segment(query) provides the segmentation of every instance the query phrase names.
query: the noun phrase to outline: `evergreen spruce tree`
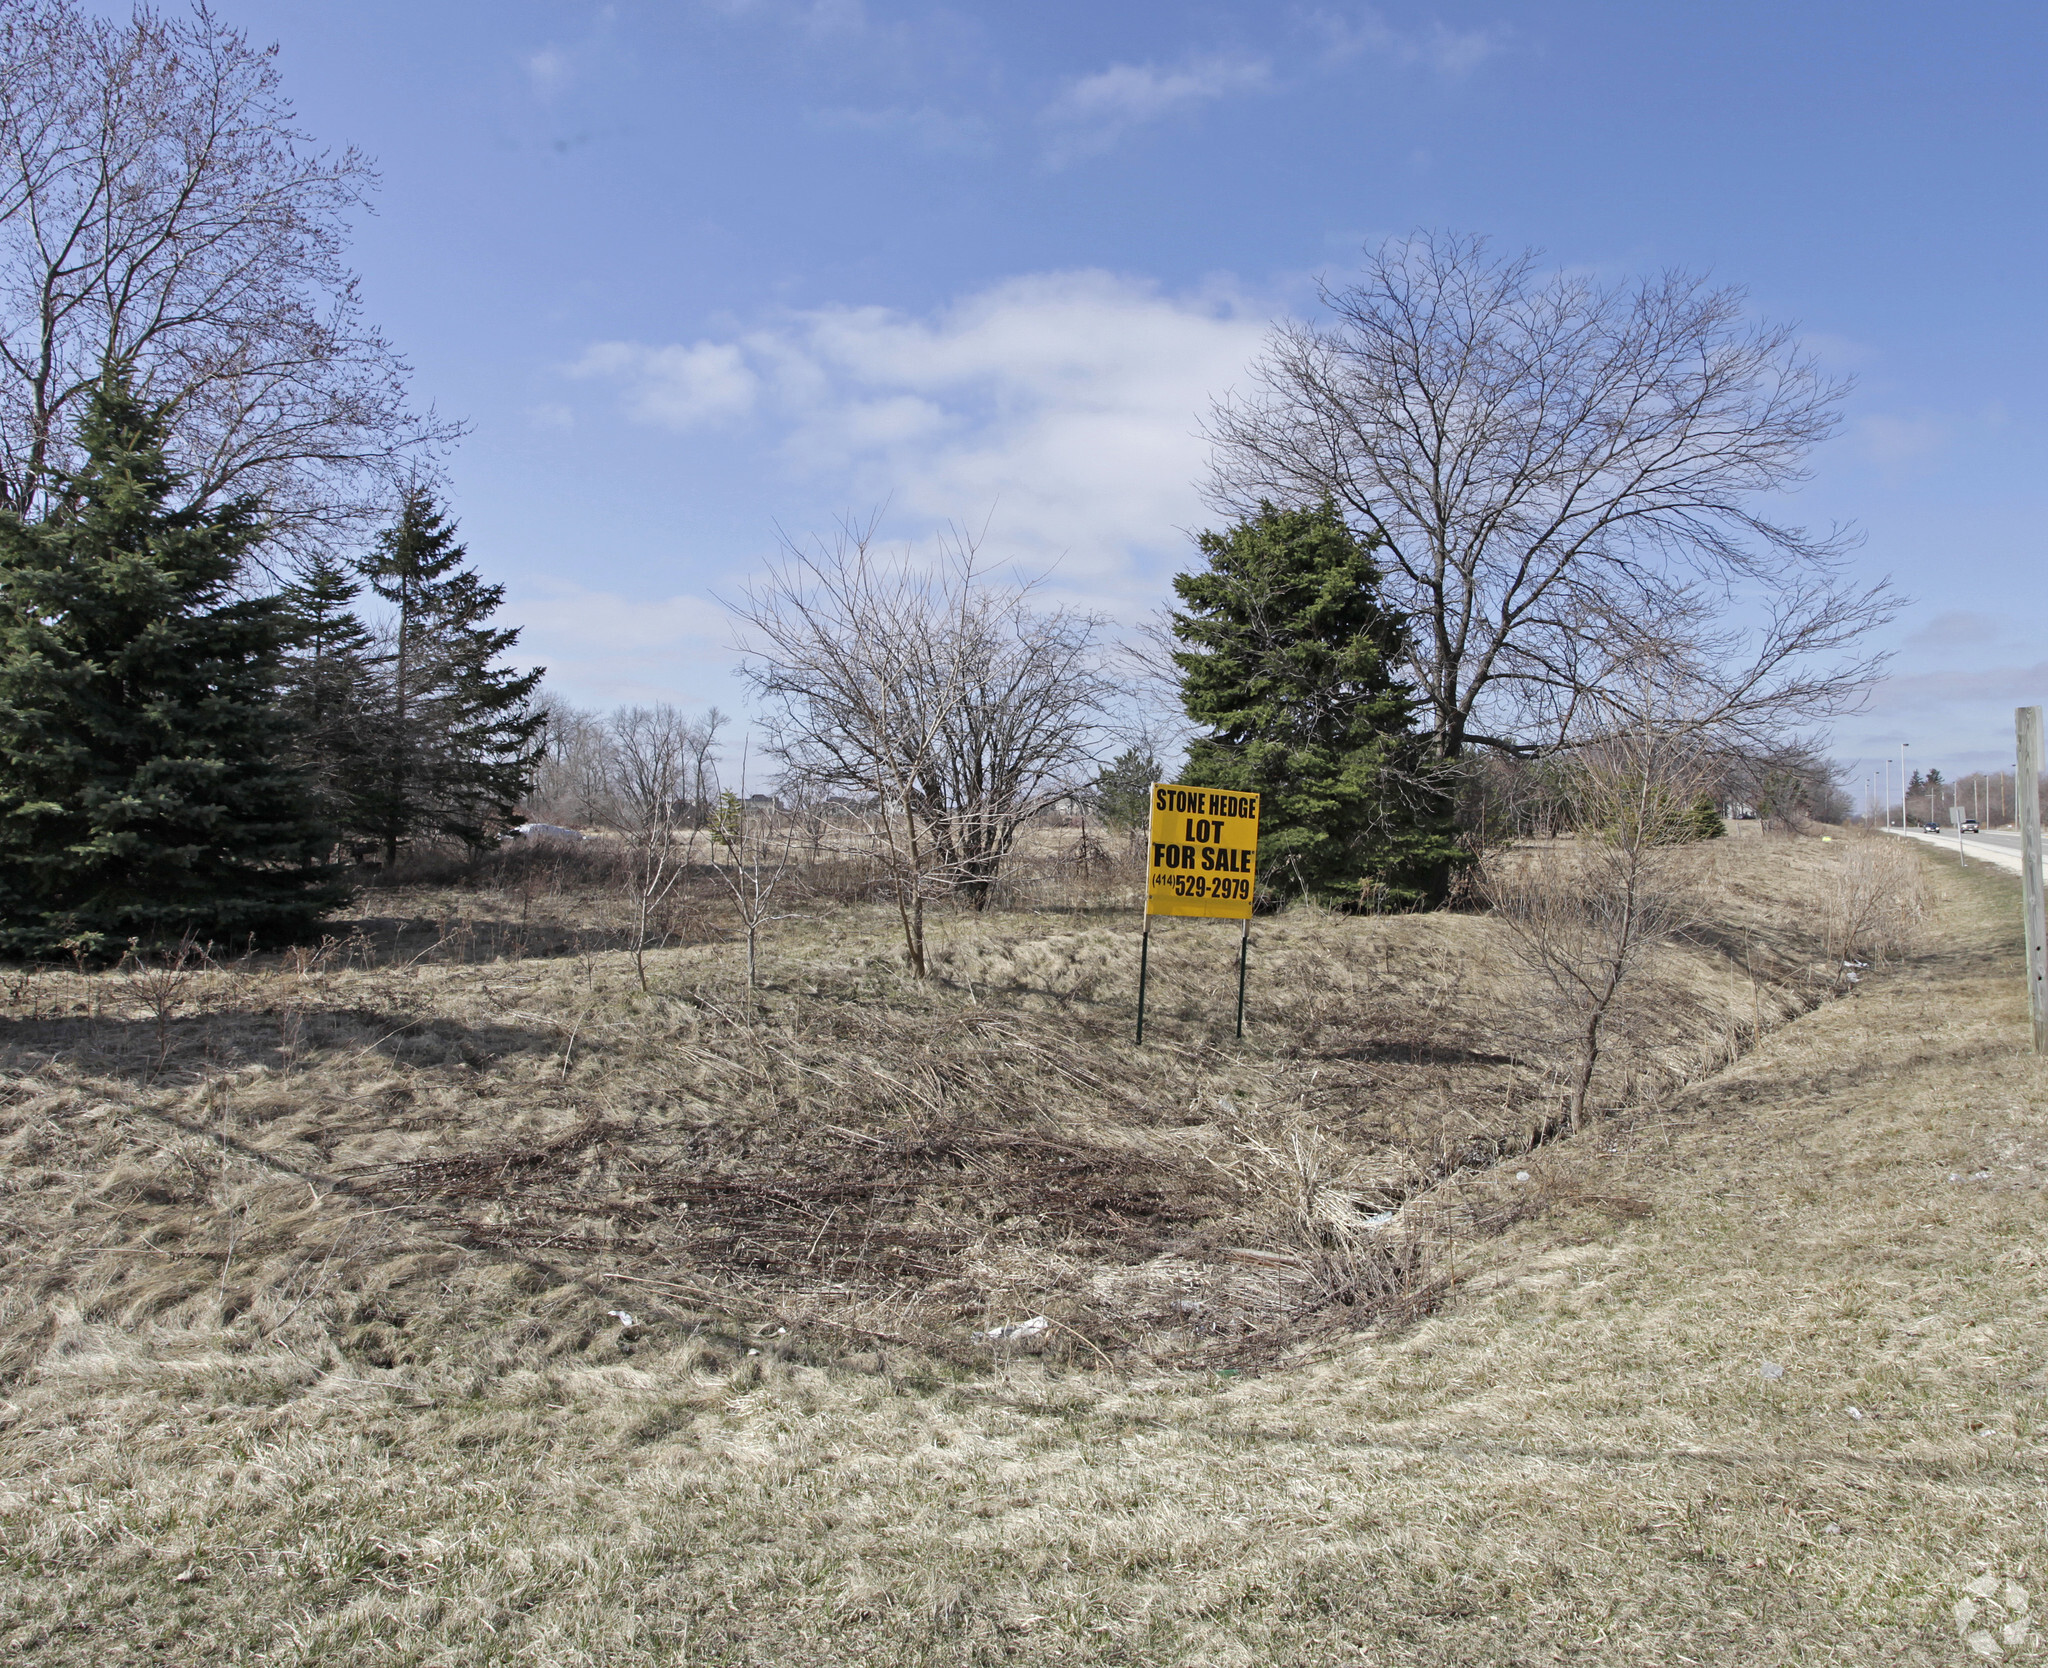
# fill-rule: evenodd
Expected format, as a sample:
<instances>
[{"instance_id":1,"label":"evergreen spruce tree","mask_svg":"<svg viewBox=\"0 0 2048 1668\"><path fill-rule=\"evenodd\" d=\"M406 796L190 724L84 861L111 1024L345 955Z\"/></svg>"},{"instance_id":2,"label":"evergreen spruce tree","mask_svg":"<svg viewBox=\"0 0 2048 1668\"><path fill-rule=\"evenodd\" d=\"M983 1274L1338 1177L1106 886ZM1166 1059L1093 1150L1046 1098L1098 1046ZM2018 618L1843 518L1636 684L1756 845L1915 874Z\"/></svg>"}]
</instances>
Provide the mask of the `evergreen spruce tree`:
<instances>
[{"instance_id":1,"label":"evergreen spruce tree","mask_svg":"<svg viewBox=\"0 0 2048 1668\"><path fill-rule=\"evenodd\" d=\"M1259 791L1263 796L1259 864L1261 889L1342 904L1412 907L1441 901L1462 851L1452 829L1450 798L1414 724L1415 694L1394 672L1403 648L1403 624L1377 600L1380 572L1360 539L1328 504L1313 509L1279 510L1269 505L1227 532L1199 536L1208 569L1174 580L1185 610L1172 616L1185 711L1210 732L1190 744L1185 779L1192 785Z\"/></svg>"},{"instance_id":2,"label":"evergreen spruce tree","mask_svg":"<svg viewBox=\"0 0 2048 1668\"><path fill-rule=\"evenodd\" d=\"M275 699L286 616L280 599L237 597L235 579L262 532L257 505L245 499L211 509L168 509L179 482L164 464L165 417L135 397L122 374L109 372L79 429L84 462L42 521L0 513L0 952L29 957L75 950L95 957L192 935L225 943L285 941L308 934L341 893L319 865L328 838L308 806L304 784L283 759L291 737Z\"/></svg>"},{"instance_id":3,"label":"evergreen spruce tree","mask_svg":"<svg viewBox=\"0 0 2048 1668\"><path fill-rule=\"evenodd\" d=\"M1160 767L1156 758L1148 749L1134 746L1126 749L1097 777L1094 786L1099 812L1108 825L1120 831L1146 828L1149 823L1152 785L1159 779Z\"/></svg>"},{"instance_id":4,"label":"evergreen spruce tree","mask_svg":"<svg viewBox=\"0 0 2048 1668\"><path fill-rule=\"evenodd\" d=\"M1726 829L1720 806L1710 794L1702 793L1694 799L1680 820L1680 841L1696 841L1724 837Z\"/></svg>"},{"instance_id":5,"label":"evergreen spruce tree","mask_svg":"<svg viewBox=\"0 0 2048 1668\"><path fill-rule=\"evenodd\" d=\"M518 629L495 629L488 623L502 601L503 587L486 585L464 563L466 551L428 493L417 489L406 494L398 521L381 535L364 571L375 594L394 606L393 638L385 658L380 709L373 730L377 766L361 808L363 827L383 844L386 862L394 862L401 844L421 836L455 838L477 850L488 846L510 825L517 802L530 790L542 750L543 713L533 700L542 669L521 674L497 663L518 642Z\"/></svg>"},{"instance_id":6,"label":"evergreen spruce tree","mask_svg":"<svg viewBox=\"0 0 2048 1668\"><path fill-rule=\"evenodd\" d=\"M353 608L363 586L340 564L325 556L314 558L282 593L288 620L280 699L294 733L293 757L323 819L341 836L358 830L375 781L380 656L374 636Z\"/></svg>"}]
</instances>

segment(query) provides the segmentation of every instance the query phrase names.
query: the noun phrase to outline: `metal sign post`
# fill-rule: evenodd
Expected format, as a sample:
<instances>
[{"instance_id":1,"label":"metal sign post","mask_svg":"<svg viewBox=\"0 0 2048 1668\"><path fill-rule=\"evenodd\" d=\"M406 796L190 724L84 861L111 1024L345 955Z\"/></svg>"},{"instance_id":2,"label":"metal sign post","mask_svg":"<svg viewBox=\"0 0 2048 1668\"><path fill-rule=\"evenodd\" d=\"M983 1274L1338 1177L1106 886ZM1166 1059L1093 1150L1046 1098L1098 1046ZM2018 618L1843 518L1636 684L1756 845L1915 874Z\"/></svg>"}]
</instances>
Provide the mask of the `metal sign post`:
<instances>
[{"instance_id":1,"label":"metal sign post","mask_svg":"<svg viewBox=\"0 0 2048 1668\"><path fill-rule=\"evenodd\" d=\"M2022 836L2022 880L2027 976L2035 1053L2048 1055L2048 909L2044 909L2042 862L2042 829L2039 786L2043 763L2042 708L2035 706L2016 709L2016 764L2015 803Z\"/></svg>"},{"instance_id":2,"label":"metal sign post","mask_svg":"<svg viewBox=\"0 0 2048 1668\"><path fill-rule=\"evenodd\" d=\"M1143 1043L1151 918L1156 915L1241 920L1236 1035L1242 1039L1249 931L1255 888L1260 798L1259 794L1167 784L1153 784L1149 855L1137 1009L1136 1042Z\"/></svg>"},{"instance_id":3,"label":"metal sign post","mask_svg":"<svg viewBox=\"0 0 2048 1668\"><path fill-rule=\"evenodd\" d=\"M1136 1043L1142 1044L1144 1033L1146 993L1149 965L1150 911L1145 917L1141 941L1141 963L1138 987L1136 1025Z\"/></svg>"}]
</instances>

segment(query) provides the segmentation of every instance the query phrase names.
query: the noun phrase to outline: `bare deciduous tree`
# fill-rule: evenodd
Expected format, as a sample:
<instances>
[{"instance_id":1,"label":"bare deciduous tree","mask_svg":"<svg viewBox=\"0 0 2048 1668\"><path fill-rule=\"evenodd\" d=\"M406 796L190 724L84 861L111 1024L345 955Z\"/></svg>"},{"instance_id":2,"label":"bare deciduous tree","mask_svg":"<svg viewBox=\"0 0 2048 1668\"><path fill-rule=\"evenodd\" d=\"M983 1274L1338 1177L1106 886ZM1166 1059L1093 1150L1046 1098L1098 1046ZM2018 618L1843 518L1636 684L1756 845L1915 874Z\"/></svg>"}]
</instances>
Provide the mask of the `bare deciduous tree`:
<instances>
[{"instance_id":1,"label":"bare deciduous tree","mask_svg":"<svg viewBox=\"0 0 2048 1668\"><path fill-rule=\"evenodd\" d=\"M719 792L716 754L718 733L730 722L730 718L714 705L690 730L687 742L688 762L688 790L690 825L693 835L705 827Z\"/></svg>"},{"instance_id":2,"label":"bare deciduous tree","mask_svg":"<svg viewBox=\"0 0 2048 1668\"><path fill-rule=\"evenodd\" d=\"M789 915L771 913L779 890L790 873L799 820L785 815L772 801L758 807L742 793L725 793L712 823L714 848L723 852L716 869L733 902L745 933L747 1014L751 1018L758 979L758 946L760 929L770 922L793 918Z\"/></svg>"},{"instance_id":3,"label":"bare deciduous tree","mask_svg":"<svg viewBox=\"0 0 2048 1668\"><path fill-rule=\"evenodd\" d=\"M459 430L408 409L404 366L384 338L363 322L354 278L343 258L348 221L375 180L359 153L320 153L296 126L271 54L199 9L177 21L138 6L126 21L97 17L73 0L0 0L0 502L27 516L43 509L73 457L74 412L111 362L131 368L139 392L170 407L175 464L195 501L258 492L281 534L313 538L387 503L390 483Z\"/></svg>"},{"instance_id":4,"label":"bare deciduous tree","mask_svg":"<svg viewBox=\"0 0 2048 1668\"><path fill-rule=\"evenodd\" d=\"M981 568L973 539L951 538L935 573L878 553L871 525L842 528L836 541L807 549L790 543L780 564L747 592L736 610L749 658L742 670L763 699L775 755L791 780L872 808L877 844L900 910L912 972L924 978L924 911L932 897L953 892L984 908L1021 824L1069 789L1068 778L1086 764L1108 686L1096 662L1098 620L1062 608L1040 613L1030 606L1031 585L996 582Z\"/></svg>"},{"instance_id":5,"label":"bare deciduous tree","mask_svg":"<svg viewBox=\"0 0 2048 1668\"><path fill-rule=\"evenodd\" d=\"M606 718L601 714L580 709L552 695L546 695L537 703L544 714L543 750L535 771L534 786L526 801L529 809L539 820L578 828L605 819L610 794L611 750Z\"/></svg>"},{"instance_id":6,"label":"bare deciduous tree","mask_svg":"<svg viewBox=\"0 0 2048 1668\"><path fill-rule=\"evenodd\" d=\"M645 950L659 935L656 930L663 908L684 873L688 851L676 838L687 828L689 773L705 726L690 723L672 706L619 708L604 727L608 745L607 818L625 840L629 889L634 912L633 956L641 990L648 989Z\"/></svg>"},{"instance_id":7,"label":"bare deciduous tree","mask_svg":"<svg viewBox=\"0 0 2048 1668\"><path fill-rule=\"evenodd\" d=\"M1586 1120L1594 1076L1613 1024L1624 1013L1651 952L1683 928L1697 911L1687 817L1702 781L1701 732L1683 723L1614 731L1576 752L1570 763L1570 789L1580 836L1569 848L1497 854L1489 863L1486 887L1514 951L1563 1034L1567 1125L1576 1132Z\"/></svg>"},{"instance_id":8,"label":"bare deciduous tree","mask_svg":"<svg viewBox=\"0 0 2048 1668\"><path fill-rule=\"evenodd\" d=\"M632 944L636 973L643 989L647 988L645 952L665 937L664 913L691 860L696 831L705 822L704 799L717 793L716 741L726 718L715 707L693 720L670 705L618 708L608 715L586 712L551 697L541 703L546 716L545 745L529 806L545 820L615 830L624 848L622 871L632 916Z\"/></svg>"},{"instance_id":9,"label":"bare deciduous tree","mask_svg":"<svg viewBox=\"0 0 2048 1668\"><path fill-rule=\"evenodd\" d=\"M1438 753L1452 759L1477 746L1524 751L1570 737L1584 720L1586 695L1633 681L1653 665L1713 700L1701 717L1759 734L1834 711L1855 698L1879 662L1848 647L1895 607L1888 589L1850 586L1841 569L1849 541L1765 518L1756 499L1804 479L1809 451L1835 428L1844 385L1822 373L1788 328L1748 322L1741 293L1679 273L1621 288L1539 270L1537 254L1495 257L1482 240L1420 235L1372 250L1357 282L1322 292L1330 320L1281 326L1254 368L1251 391L1214 407L1212 498L1234 512L1328 500L1385 540L1386 596L1411 617L1413 674L1430 704Z\"/></svg>"}]
</instances>

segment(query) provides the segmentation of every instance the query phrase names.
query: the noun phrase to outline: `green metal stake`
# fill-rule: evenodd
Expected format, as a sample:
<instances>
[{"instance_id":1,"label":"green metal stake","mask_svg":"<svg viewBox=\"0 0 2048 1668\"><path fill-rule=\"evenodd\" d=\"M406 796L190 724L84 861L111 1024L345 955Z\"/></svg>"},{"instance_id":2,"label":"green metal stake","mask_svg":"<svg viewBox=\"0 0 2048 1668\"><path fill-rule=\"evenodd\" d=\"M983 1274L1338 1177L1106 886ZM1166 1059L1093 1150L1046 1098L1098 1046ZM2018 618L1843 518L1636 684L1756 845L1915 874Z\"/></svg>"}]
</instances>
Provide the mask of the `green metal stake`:
<instances>
[{"instance_id":1,"label":"green metal stake","mask_svg":"<svg viewBox=\"0 0 2048 1668\"><path fill-rule=\"evenodd\" d=\"M1236 1035L1238 1040L1242 1040L1244 1032L1244 1011L1248 949L1249 919L1248 915L1244 920L1240 949L1239 972L1237 1000Z\"/></svg>"},{"instance_id":2,"label":"green metal stake","mask_svg":"<svg viewBox=\"0 0 2048 1668\"><path fill-rule=\"evenodd\" d=\"M1141 961L1137 1005L1136 1042L1142 1045L1144 1033L1145 1008L1149 963L1150 918L1147 914L1141 939Z\"/></svg>"},{"instance_id":3,"label":"green metal stake","mask_svg":"<svg viewBox=\"0 0 2048 1668\"><path fill-rule=\"evenodd\" d=\"M1141 943L1141 964L1137 1003L1136 1042L1142 1044L1144 1033L1145 1003L1149 961L1149 944L1150 918L1148 913L1145 920Z\"/></svg>"}]
</instances>

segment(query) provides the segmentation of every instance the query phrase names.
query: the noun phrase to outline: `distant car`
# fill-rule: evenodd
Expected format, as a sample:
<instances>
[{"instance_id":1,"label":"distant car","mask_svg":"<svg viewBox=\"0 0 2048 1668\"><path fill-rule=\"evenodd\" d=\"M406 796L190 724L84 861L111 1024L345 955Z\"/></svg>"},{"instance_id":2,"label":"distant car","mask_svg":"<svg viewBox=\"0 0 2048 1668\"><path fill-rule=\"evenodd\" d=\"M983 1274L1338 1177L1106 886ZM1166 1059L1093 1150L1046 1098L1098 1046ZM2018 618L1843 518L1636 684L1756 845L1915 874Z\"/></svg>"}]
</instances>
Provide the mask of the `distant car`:
<instances>
[{"instance_id":1,"label":"distant car","mask_svg":"<svg viewBox=\"0 0 2048 1668\"><path fill-rule=\"evenodd\" d=\"M1923 825L1924 831L1931 833L1940 833L1941 829L1939 824L1931 821Z\"/></svg>"},{"instance_id":2,"label":"distant car","mask_svg":"<svg viewBox=\"0 0 2048 1668\"><path fill-rule=\"evenodd\" d=\"M1973 818L1966 818L1961 825L1962 831L1966 833L1980 833L1979 822Z\"/></svg>"}]
</instances>

